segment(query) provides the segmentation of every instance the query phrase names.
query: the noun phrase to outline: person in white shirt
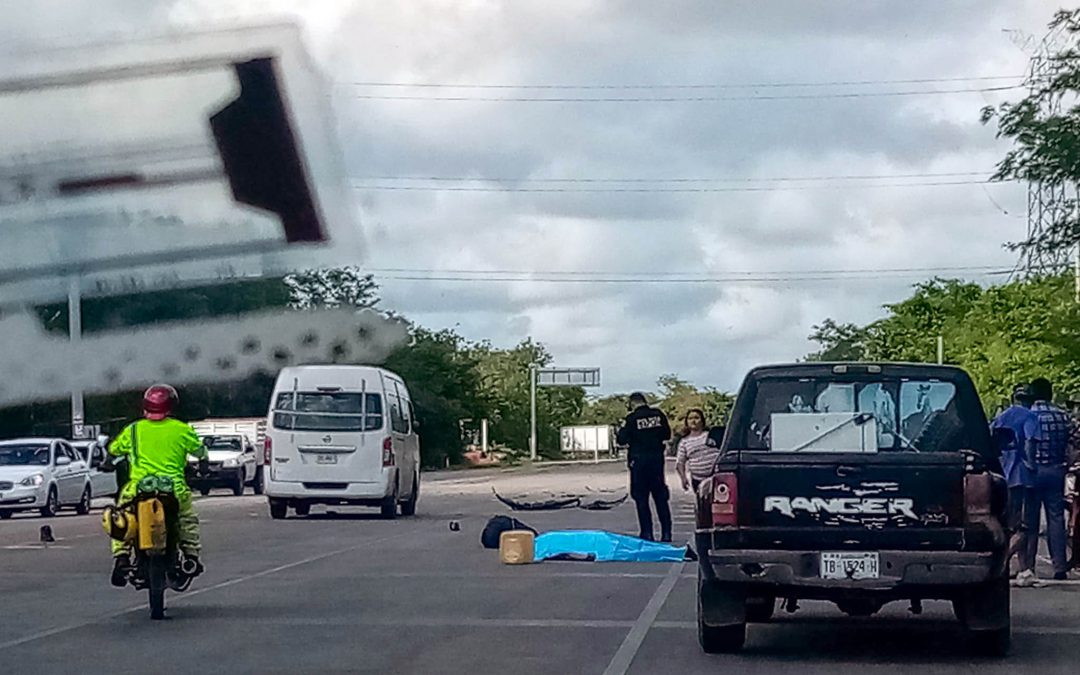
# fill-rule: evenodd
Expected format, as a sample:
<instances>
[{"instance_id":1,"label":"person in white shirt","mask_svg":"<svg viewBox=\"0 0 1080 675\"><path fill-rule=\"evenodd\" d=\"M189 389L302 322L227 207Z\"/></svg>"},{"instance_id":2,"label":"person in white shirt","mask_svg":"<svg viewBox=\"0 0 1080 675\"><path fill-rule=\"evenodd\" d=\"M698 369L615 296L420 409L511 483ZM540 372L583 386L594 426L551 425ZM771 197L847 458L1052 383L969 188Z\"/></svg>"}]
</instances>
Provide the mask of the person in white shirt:
<instances>
[{"instance_id":1,"label":"person in white shirt","mask_svg":"<svg viewBox=\"0 0 1080 675\"><path fill-rule=\"evenodd\" d=\"M701 481L711 476L719 451L716 444L710 437L704 412L700 409L695 408L688 411L684 419L685 427L677 448L676 471L680 478L683 489L696 491Z\"/></svg>"}]
</instances>

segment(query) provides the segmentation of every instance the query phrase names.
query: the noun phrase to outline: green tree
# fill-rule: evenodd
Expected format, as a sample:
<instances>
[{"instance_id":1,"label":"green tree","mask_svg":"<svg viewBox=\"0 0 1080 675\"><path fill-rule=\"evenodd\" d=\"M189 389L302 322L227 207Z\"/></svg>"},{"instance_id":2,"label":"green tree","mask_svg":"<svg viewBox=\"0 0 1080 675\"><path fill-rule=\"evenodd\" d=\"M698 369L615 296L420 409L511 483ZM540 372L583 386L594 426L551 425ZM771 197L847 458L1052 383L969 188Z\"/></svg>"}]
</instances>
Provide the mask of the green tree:
<instances>
[{"instance_id":1,"label":"green tree","mask_svg":"<svg viewBox=\"0 0 1080 675\"><path fill-rule=\"evenodd\" d=\"M996 121L998 137L1010 139L1015 145L997 165L993 180L1018 180L1070 185L1080 184L1080 107L1073 104L1080 93L1080 9L1058 10L1049 25L1050 31L1061 46L1052 54L1044 56L1040 68L1033 68L1026 83L1030 93L1018 102L1006 102L996 107L988 106L982 110L982 123ZM1080 241L1080 223L1077 219L1076 199L1054 211L1053 222L1035 237L1011 245L1028 252L1056 254L1068 251Z\"/></svg>"},{"instance_id":2,"label":"green tree","mask_svg":"<svg viewBox=\"0 0 1080 675\"><path fill-rule=\"evenodd\" d=\"M591 397L586 399L582 412L579 418L579 423L585 425L610 425L617 424L627 413L627 396L620 394L597 397Z\"/></svg>"},{"instance_id":3,"label":"green tree","mask_svg":"<svg viewBox=\"0 0 1080 675\"><path fill-rule=\"evenodd\" d=\"M831 319L827 319L819 325L814 326L809 339L821 346L820 350L807 356L807 360L827 362L850 361L857 361L866 360L868 333L867 329L852 323L840 324Z\"/></svg>"},{"instance_id":4,"label":"green tree","mask_svg":"<svg viewBox=\"0 0 1080 675\"><path fill-rule=\"evenodd\" d=\"M485 342L475 346L472 351L476 358L485 393L492 406L490 413L492 438L518 451L526 451L529 446L530 418L529 364L549 365L553 358L542 344L527 339L510 349L498 349ZM555 458L560 456L560 428L578 421L585 406L584 390L578 387L542 387L537 389L537 425L538 453L547 457Z\"/></svg>"},{"instance_id":5,"label":"green tree","mask_svg":"<svg viewBox=\"0 0 1080 675\"><path fill-rule=\"evenodd\" d=\"M910 298L886 307L888 316L863 327L852 327L851 333L864 333L865 360L931 362L936 361L936 335L944 336L946 362L963 366L972 376L989 411L1007 399L1014 385L1040 376L1049 377L1063 397L1080 391L1080 310L1073 298L1073 280L1068 274L1013 282L984 289L975 284L951 280L934 280L918 285ZM823 342L826 351L833 343Z\"/></svg>"},{"instance_id":6,"label":"green tree","mask_svg":"<svg viewBox=\"0 0 1080 675\"><path fill-rule=\"evenodd\" d=\"M699 388L673 374L665 374L658 379L659 397L657 404L671 420L673 429L680 429L687 411L692 408L702 409L709 424L714 426L726 424L733 401L733 396L711 387Z\"/></svg>"},{"instance_id":7,"label":"green tree","mask_svg":"<svg viewBox=\"0 0 1080 675\"><path fill-rule=\"evenodd\" d=\"M459 424L462 419L480 419L488 414L490 403L482 386L477 359L464 339L451 330L432 331L418 327L412 327L410 344L400 348L388 359L386 366L403 377L409 386L420 427L422 458L426 466L441 467L448 457L453 464L461 460L463 448Z\"/></svg>"},{"instance_id":8,"label":"green tree","mask_svg":"<svg viewBox=\"0 0 1080 675\"><path fill-rule=\"evenodd\" d=\"M378 302L378 285L371 274L366 274L355 266L315 269L289 274L282 280L289 293L290 306L296 309L351 307L364 308L374 307Z\"/></svg>"}]
</instances>

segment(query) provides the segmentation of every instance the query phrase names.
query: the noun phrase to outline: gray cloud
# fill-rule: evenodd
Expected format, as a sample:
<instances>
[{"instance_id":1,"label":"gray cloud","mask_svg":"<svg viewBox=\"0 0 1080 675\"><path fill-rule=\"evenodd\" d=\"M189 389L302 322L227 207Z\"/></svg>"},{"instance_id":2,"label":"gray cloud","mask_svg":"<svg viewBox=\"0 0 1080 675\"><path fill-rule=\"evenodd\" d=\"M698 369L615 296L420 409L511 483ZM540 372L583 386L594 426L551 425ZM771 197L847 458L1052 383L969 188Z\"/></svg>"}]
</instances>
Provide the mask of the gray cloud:
<instances>
[{"instance_id":1,"label":"gray cloud","mask_svg":"<svg viewBox=\"0 0 1080 675\"><path fill-rule=\"evenodd\" d=\"M508 187L540 187L522 179L551 177L720 178L990 171L1005 147L976 119L981 106L1009 97L1007 92L881 98L641 103L524 103L363 100L357 94L603 95L829 93L847 88L696 90L386 90L353 86L358 81L533 83L686 83L813 82L1010 75L1024 71L1025 57L1001 30L1009 27L1040 33L1053 8L1034 0L801 3L797 1L643 3L630 0L471 3L448 0L322 2L300 9L288 1L184 0L156 4L113 1L82 5L72 15L129 28L139 21L194 24L259 17L269 8L298 17L307 27L313 52L336 84L333 95L348 170L354 177L432 175L509 178ZM853 180L814 190L701 193L354 192L365 217L371 268L517 270L660 274L1000 265L1013 263L1000 243L1023 235L1023 191L1017 185L869 188ZM663 372L677 372L701 384L732 387L755 362L793 360L810 350L807 331L826 317L864 322L881 315L881 305L904 298L918 275L717 284L552 284L524 282L423 282L392 279L382 278L384 304L430 327L455 327L469 337L509 345L530 334L548 343L560 362L602 366L607 389L645 387ZM20 30L44 35L56 3L21 3ZM877 85L859 91L970 87L963 82L932 85Z\"/></svg>"}]
</instances>

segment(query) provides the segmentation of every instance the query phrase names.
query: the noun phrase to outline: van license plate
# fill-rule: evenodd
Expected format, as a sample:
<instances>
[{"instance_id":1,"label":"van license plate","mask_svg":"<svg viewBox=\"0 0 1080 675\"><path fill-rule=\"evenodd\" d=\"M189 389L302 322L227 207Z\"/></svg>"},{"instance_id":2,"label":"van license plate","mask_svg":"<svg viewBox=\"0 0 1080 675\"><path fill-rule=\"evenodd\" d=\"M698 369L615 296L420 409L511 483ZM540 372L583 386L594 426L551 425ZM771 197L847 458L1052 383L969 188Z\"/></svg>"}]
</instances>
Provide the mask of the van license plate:
<instances>
[{"instance_id":1,"label":"van license plate","mask_svg":"<svg viewBox=\"0 0 1080 675\"><path fill-rule=\"evenodd\" d=\"M315 460L316 458L316 464L337 464L337 456L333 454L317 454Z\"/></svg>"},{"instance_id":2,"label":"van license plate","mask_svg":"<svg viewBox=\"0 0 1080 675\"><path fill-rule=\"evenodd\" d=\"M820 556L820 575L822 579L845 580L853 580L876 579L880 577L879 560L879 552L822 552Z\"/></svg>"}]
</instances>

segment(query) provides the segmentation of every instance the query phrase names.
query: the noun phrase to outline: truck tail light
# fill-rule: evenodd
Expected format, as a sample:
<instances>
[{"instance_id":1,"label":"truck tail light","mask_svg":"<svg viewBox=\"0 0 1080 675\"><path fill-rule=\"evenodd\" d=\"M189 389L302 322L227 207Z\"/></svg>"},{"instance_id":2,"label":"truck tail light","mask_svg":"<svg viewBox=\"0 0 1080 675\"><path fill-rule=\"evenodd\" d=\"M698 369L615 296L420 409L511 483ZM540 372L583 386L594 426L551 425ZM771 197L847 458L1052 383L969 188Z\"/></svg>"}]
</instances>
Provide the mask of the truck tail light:
<instances>
[{"instance_id":1,"label":"truck tail light","mask_svg":"<svg viewBox=\"0 0 1080 675\"><path fill-rule=\"evenodd\" d=\"M383 442L382 451L382 467L390 467L394 466L395 462L392 439L391 437L386 437Z\"/></svg>"},{"instance_id":2,"label":"truck tail light","mask_svg":"<svg viewBox=\"0 0 1080 675\"><path fill-rule=\"evenodd\" d=\"M266 437L264 441L264 445L262 461L263 465L270 466L272 462L272 441L270 437Z\"/></svg>"},{"instance_id":3,"label":"truck tail light","mask_svg":"<svg viewBox=\"0 0 1080 675\"><path fill-rule=\"evenodd\" d=\"M980 523L985 524L992 519L992 477L988 472L978 474L968 474L964 476L964 485L965 523L970 524Z\"/></svg>"},{"instance_id":4,"label":"truck tail light","mask_svg":"<svg viewBox=\"0 0 1080 675\"><path fill-rule=\"evenodd\" d=\"M737 477L735 473L723 472L715 475L701 483L697 496L696 523L698 528L707 529L714 527L735 527L737 523Z\"/></svg>"}]
</instances>

